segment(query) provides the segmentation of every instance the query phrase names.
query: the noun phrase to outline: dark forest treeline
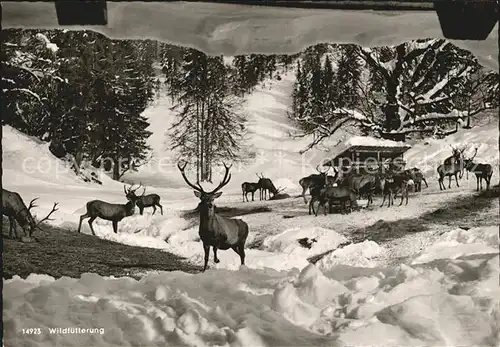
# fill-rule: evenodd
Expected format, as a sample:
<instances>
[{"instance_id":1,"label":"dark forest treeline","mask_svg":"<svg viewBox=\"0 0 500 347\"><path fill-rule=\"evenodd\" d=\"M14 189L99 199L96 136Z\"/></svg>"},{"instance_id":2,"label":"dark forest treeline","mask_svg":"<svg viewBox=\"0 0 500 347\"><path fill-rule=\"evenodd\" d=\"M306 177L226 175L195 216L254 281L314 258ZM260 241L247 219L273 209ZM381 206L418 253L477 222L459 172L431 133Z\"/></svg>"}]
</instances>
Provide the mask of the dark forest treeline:
<instances>
[{"instance_id":1,"label":"dark forest treeline","mask_svg":"<svg viewBox=\"0 0 500 347\"><path fill-rule=\"evenodd\" d=\"M289 116L300 130L295 136L310 136L311 142L306 150L317 145L343 127L350 126L363 134L403 141L417 134L443 136L472 125L474 117L486 109L498 107L498 74L482 68L471 54L444 40L413 40L394 47L365 48L350 44L319 44L294 55L263 55L255 54L231 57L230 61L220 56L209 56L193 49L174 46L149 40L111 40L100 34L88 31L37 30L3 30L2 35L1 65L2 123L50 143L50 149L55 155L72 159L77 170L82 162L111 170L114 180L145 163L151 154L146 141L151 134L147 120L142 113L163 89L171 99L176 117L168 133L179 159L195 164L198 181L211 181L213 168L223 161L244 160L252 155L245 147L246 115L241 106L244 97L260 83L279 78L281 73L294 69L296 76Z\"/></svg>"},{"instance_id":2,"label":"dark forest treeline","mask_svg":"<svg viewBox=\"0 0 500 347\"><path fill-rule=\"evenodd\" d=\"M178 151L180 157L196 163L201 180L211 180L212 165L223 159L235 159L241 156L242 141L245 133L245 117L236 107L241 98L266 78L275 78L273 74L279 67L290 65L292 57L255 55L234 57L234 63L230 66L224 63L222 57L209 57L195 50L173 46L149 40L112 40L100 34L88 31L44 30L3 30L2 34L1 68L2 124L8 124L25 133L49 142L51 151L58 157L70 157L77 172L83 161L110 170L114 179L118 179L129 170L133 170L147 161L150 151L146 140L151 134L147 120L141 115L162 88L159 77L163 77L177 114L177 119L171 130L172 144ZM159 66L162 72L159 76L155 69Z\"/></svg>"},{"instance_id":3,"label":"dark forest treeline","mask_svg":"<svg viewBox=\"0 0 500 347\"><path fill-rule=\"evenodd\" d=\"M70 153L76 162L75 169L85 160L97 166L104 165L113 172L113 179L118 179L127 171L132 169L146 159L148 148L145 141L151 133L145 129L150 125L141 114L152 99L156 80L153 69L152 52L156 46L150 41L112 41L99 34L88 31L69 31L3 30L2 37L2 122L10 125L27 134L49 142L51 151L60 158Z\"/></svg>"}]
</instances>

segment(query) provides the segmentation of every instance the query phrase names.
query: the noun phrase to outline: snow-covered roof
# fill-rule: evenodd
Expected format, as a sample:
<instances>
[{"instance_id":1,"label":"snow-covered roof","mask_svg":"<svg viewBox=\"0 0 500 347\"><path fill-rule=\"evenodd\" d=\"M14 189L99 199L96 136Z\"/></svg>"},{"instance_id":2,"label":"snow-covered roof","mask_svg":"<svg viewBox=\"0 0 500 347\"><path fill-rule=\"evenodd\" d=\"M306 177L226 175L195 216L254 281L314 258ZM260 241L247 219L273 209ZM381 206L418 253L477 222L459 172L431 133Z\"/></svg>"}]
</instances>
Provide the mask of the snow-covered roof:
<instances>
[{"instance_id":1,"label":"snow-covered roof","mask_svg":"<svg viewBox=\"0 0 500 347\"><path fill-rule=\"evenodd\" d=\"M363 148L364 149L376 151L398 153L403 153L410 149L411 145L401 142L384 139L380 139L372 137L366 136L353 136L347 140L340 143L331 150L330 155L331 160L334 160L345 155L349 151Z\"/></svg>"}]
</instances>

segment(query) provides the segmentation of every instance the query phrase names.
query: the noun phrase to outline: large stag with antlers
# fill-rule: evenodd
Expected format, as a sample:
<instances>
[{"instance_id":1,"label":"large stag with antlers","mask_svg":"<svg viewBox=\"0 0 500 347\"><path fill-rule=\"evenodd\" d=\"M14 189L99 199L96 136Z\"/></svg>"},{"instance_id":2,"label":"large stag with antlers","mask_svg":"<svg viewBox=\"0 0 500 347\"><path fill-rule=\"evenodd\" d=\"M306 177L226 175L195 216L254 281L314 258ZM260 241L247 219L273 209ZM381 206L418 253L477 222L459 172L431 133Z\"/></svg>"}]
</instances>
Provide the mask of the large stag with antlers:
<instances>
[{"instance_id":1,"label":"large stag with antlers","mask_svg":"<svg viewBox=\"0 0 500 347\"><path fill-rule=\"evenodd\" d=\"M135 193L139 188L143 187L143 191L142 194L137 196L137 199L136 204L139 209L140 216L141 214L142 216L145 208L153 207L153 215L155 214L157 205L160 209L161 215L163 215L163 209L161 204L160 203L160 196L157 194L152 193L152 194L145 195L146 189L147 188L142 186L141 182L138 188L134 189L133 190L134 195Z\"/></svg>"},{"instance_id":2,"label":"large stag with antlers","mask_svg":"<svg viewBox=\"0 0 500 347\"><path fill-rule=\"evenodd\" d=\"M213 247L214 257L214 263L220 263L217 254L217 249L224 250L233 249L240 257L241 265L244 265L245 257L245 252L244 248L249 232L248 224L239 219L234 219L221 216L215 212L215 207L214 200L221 196L221 189L228 184L231 178L230 167L224 164L225 172L223 179L215 189L209 192L204 191L199 182L195 185L188 180L185 173L186 163L183 167L178 163L178 167L185 181L190 187L194 189L194 195L200 199L198 209L200 218L199 233L200 238L203 244L204 252L204 266L203 271L206 270L209 258L210 247Z\"/></svg>"},{"instance_id":3,"label":"large stag with antlers","mask_svg":"<svg viewBox=\"0 0 500 347\"><path fill-rule=\"evenodd\" d=\"M269 193L269 198L271 198L271 194L272 192L274 198L280 191L280 189L276 188L274 184L271 179L267 178L261 173L261 175L256 174L259 179L258 183L260 191L260 200L267 200L268 195Z\"/></svg>"},{"instance_id":4,"label":"large stag with antlers","mask_svg":"<svg viewBox=\"0 0 500 347\"><path fill-rule=\"evenodd\" d=\"M331 176L327 175L328 171L329 171L330 167L324 171L320 170L319 165L316 168L319 174L312 174L306 177L304 177L299 180L299 184L302 188L302 196L305 204L309 203L308 202L305 195L308 189L312 195L312 189L316 187L323 187L329 184L334 184L338 172L336 172L335 176Z\"/></svg>"},{"instance_id":5,"label":"large stag with antlers","mask_svg":"<svg viewBox=\"0 0 500 347\"><path fill-rule=\"evenodd\" d=\"M2 214L8 217L10 226L9 233L9 237L12 238L14 231L16 238L19 238L15 225L16 221L23 230L25 236L31 237L35 229L40 229L40 225L45 221L50 220L51 215L58 210L57 207L58 203L54 203L53 208L46 217L37 222L35 220L31 212L32 207L33 208L38 206L33 203L39 198L32 199L27 208L19 193L9 191L5 189L2 189Z\"/></svg>"},{"instance_id":6,"label":"large stag with antlers","mask_svg":"<svg viewBox=\"0 0 500 347\"><path fill-rule=\"evenodd\" d=\"M454 175L457 187L459 188L458 177L462 178L463 174L464 164L464 157L463 153L467 148L458 149L450 145L452 148L452 156L446 158L444 162L439 166L438 166L437 170L439 177L438 181L439 183L440 190L446 190L445 186L443 181L445 177L449 177L449 185L448 189L451 189L451 180Z\"/></svg>"},{"instance_id":7,"label":"large stag with antlers","mask_svg":"<svg viewBox=\"0 0 500 347\"><path fill-rule=\"evenodd\" d=\"M124 191L128 202L125 204L114 204L99 200L92 200L86 204L86 213L80 216L78 231L80 233L83 219L90 218L88 222L92 233L94 236L96 235L92 224L97 217L112 222L114 234L118 232L118 223L124 218L133 215L135 210L135 205L139 198L135 193L131 186L127 189L124 184Z\"/></svg>"},{"instance_id":8,"label":"large stag with antlers","mask_svg":"<svg viewBox=\"0 0 500 347\"><path fill-rule=\"evenodd\" d=\"M473 161L477 154L478 148L475 148L475 152L473 156L464 160L464 166L467 172L472 172L475 174L477 182L477 191L482 190L483 188L482 183L483 179L486 183L486 190L489 190L491 179L493 172L492 165L480 163L476 163Z\"/></svg>"}]
</instances>

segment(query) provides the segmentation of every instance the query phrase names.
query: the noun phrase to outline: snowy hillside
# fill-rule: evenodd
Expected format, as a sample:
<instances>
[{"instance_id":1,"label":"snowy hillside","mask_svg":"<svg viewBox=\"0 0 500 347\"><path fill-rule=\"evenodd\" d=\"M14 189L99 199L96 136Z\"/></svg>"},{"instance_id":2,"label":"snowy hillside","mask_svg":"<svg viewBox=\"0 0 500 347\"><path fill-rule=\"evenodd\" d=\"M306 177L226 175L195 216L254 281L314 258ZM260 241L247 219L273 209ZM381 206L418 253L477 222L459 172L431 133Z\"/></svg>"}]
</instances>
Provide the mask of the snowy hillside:
<instances>
[{"instance_id":1,"label":"snowy hillside","mask_svg":"<svg viewBox=\"0 0 500 347\"><path fill-rule=\"evenodd\" d=\"M150 274L139 281L129 278L104 278L94 274L85 274L80 279L66 278L55 279L45 275L32 275L26 279L16 278L4 281L4 314L5 338L10 346L32 345L43 346L64 345L125 346L144 345L221 346L276 346L280 345L351 346L497 346L499 342L500 310L498 235L497 227L464 230L457 229L436 240L429 248L416 255L408 265L373 268L335 266L323 272L311 263L300 271L280 272L271 269L261 270L241 269L237 271L219 270L193 275L178 272ZM25 335L12 333L27 326L41 329L39 334ZM67 329L62 332L49 332L52 328Z\"/></svg>"},{"instance_id":2,"label":"snowy hillside","mask_svg":"<svg viewBox=\"0 0 500 347\"><path fill-rule=\"evenodd\" d=\"M273 80L257 87L255 91L246 98L242 108L248 120L247 150L255 154L255 158L248 159L246 164L234 164L232 171L232 180L224 190L225 194L229 193L234 194L241 191L241 184L246 181L251 182L257 182L256 174L261 173L272 179L275 184L292 191L297 190L300 178L316 172L315 168L326 156L326 151L319 149L314 149L302 155L299 152L306 147L310 140L309 138L294 139L288 135L296 130L291 124L287 116L291 102L291 95L296 74L292 71L283 75L281 80ZM144 112L151 125L148 130L152 131L153 135L148 139L148 144L153 148L153 159L145 166L140 168L138 173L132 173L125 175L126 179L162 188L186 188L185 184L181 177L174 161L174 155L170 148L170 140L168 136L168 130L174 119L174 112L169 109L173 106L170 99L165 97ZM346 134L341 132L325 144L334 143L339 139Z\"/></svg>"}]
</instances>

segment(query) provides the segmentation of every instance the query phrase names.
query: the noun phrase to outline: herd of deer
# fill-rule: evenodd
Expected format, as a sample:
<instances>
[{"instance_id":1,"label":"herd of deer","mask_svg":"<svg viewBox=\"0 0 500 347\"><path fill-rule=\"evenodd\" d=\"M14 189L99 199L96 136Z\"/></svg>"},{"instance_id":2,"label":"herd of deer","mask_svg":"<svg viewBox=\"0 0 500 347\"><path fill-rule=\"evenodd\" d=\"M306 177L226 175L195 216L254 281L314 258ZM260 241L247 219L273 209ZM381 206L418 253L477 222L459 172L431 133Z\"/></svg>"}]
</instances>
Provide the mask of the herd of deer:
<instances>
[{"instance_id":1,"label":"herd of deer","mask_svg":"<svg viewBox=\"0 0 500 347\"><path fill-rule=\"evenodd\" d=\"M326 215L326 203L331 208L335 202L340 202L345 213L349 202L349 212L357 203L358 196L368 197L368 205L373 202L373 195L380 191L383 195L382 207L388 197L388 207L393 204L394 195L400 192L402 205L404 197L407 205L409 187L414 186L416 191L420 191L422 182L427 183L421 171L417 168L396 172L385 170L380 166L378 172L371 174L349 174L341 175L336 169L334 176L327 175L328 170L322 171L317 166L318 173L302 178L299 183L303 190L302 194L305 204L308 204L305 194L308 189L312 197L309 203L309 213L313 212L316 216L322 206ZM243 266L245 259L245 245L249 232L249 227L244 221L221 216L215 212L214 200L221 196L221 189L228 184L231 178L230 167L224 164L225 170L224 178L214 190L207 192L200 185L191 183L185 175L185 166L177 165L184 180L194 191L195 196L200 200L197 210L199 214L199 234L204 250L204 272L208 265L210 246L214 252L214 262L218 264L217 250L233 249L239 256ZM81 229L82 221L87 218L92 234L95 235L92 223L97 217L112 222L114 232L117 233L119 221L128 216L132 216L137 205L142 216L145 207L153 207L153 215L158 205L163 216L163 209L160 203L160 197L156 194L145 195L145 188L140 196L135 193L142 185L137 188L124 188L125 197L129 201L125 204L114 204L99 200L92 200L86 204L86 213L80 216L78 233ZM472 162L478 151L470 159L463 156L464 149L452 148L454 153L437 168L440 189L445 191L444 178L449 177L449 188L451 188L451 178L454 177L459 188L457 176L462 177L464 169L475 174L477 179L477 190L482 189L482 180L484 179L489 190L493 170L491 165ZM30 210L35 207L34 202L37 198L33 199L27 207L18 193L2 189L2 214L8 217L10 224L9 236L12 237L12 230L18 236L15 226L16 220L26 235L31 236L35 229L40 229L40 224L45 221L57 210L57 203L55 203L50 213L37 223ZM279 192L270 179L257 175L260 180L256 183L242 183L243 199L248 201L247 194L252 192L252 201L255 191L260 190L261 201L267 197L266 190L276 196ZM319 202L318 208L314 210L314 202Z\"/></svg>"}]
</instances>

